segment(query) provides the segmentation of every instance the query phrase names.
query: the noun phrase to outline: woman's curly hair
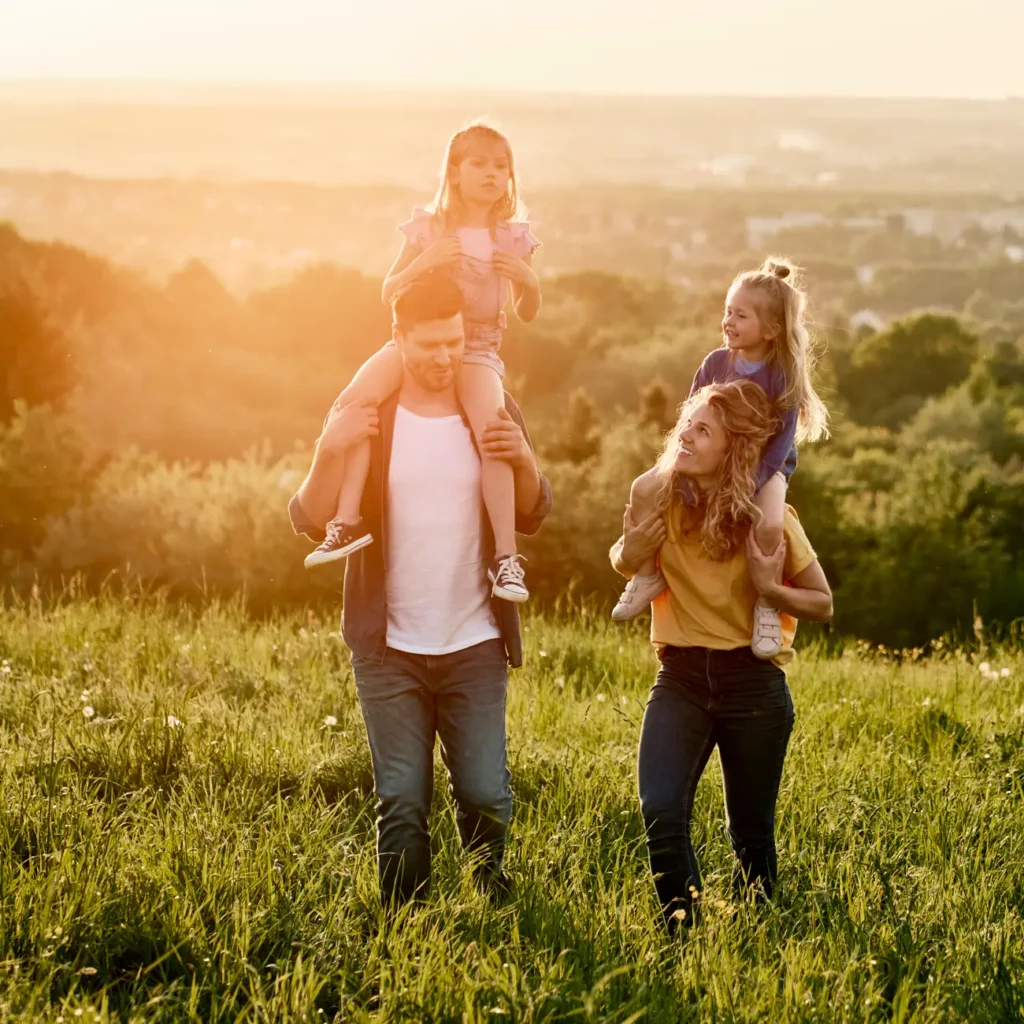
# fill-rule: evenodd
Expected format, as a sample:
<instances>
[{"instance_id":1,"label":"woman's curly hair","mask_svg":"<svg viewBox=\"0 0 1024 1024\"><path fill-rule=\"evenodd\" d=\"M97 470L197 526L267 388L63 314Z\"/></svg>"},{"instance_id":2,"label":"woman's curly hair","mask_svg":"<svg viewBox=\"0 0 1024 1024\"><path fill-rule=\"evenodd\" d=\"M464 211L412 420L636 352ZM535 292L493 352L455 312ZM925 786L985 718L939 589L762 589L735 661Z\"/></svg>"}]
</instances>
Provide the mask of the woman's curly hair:
<instances>
[{"instance_id":1,"label":"woman's curly hair","mask_svg":"<svg viewBox=\"0 0 1024 1024\"><path fill-rule=\"evenodd\" d=\"M732 556L744 542L750 528L759 521L760 512L754 503L757 470L764 446L780 426L774 407L761 387L747 379L706 385L695 393L682 405L676 425L669 433L655 468L661 483L658 502L671 518L676 516L684 533L699 527L702 547L711 559L723 560ZM679 485L681 474L675 468L681 442L680 437L693 408L705 401L718 415L728 439L728 445L717 479L705 492L692 487L693 501L684 504Z\"/></svg>"}]
</instances>

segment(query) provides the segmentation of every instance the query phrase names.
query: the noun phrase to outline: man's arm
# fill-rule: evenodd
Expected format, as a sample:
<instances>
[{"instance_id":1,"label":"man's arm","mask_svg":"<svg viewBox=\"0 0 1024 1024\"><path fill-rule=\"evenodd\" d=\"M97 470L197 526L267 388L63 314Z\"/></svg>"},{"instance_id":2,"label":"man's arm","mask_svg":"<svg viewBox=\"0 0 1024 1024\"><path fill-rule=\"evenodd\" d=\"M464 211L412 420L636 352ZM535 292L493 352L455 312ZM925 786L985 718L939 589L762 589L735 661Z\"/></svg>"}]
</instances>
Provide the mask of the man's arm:
<instances>
[{"instance_id":1,"label":"man's arm","mask_svg":"<svg viewBox=\"0 0 1024 1024\"><path fill-rule=\"evenodd\" d=\"M378 434L377 408L371 404L353 403L329 415L323 431L315 446L313 461L306 476L289 505L289 512L295 532L306 534L314 539L322 538L325 526L336 515L338 495L346 450L356 444Z\"/></svg>"}]
</instances>

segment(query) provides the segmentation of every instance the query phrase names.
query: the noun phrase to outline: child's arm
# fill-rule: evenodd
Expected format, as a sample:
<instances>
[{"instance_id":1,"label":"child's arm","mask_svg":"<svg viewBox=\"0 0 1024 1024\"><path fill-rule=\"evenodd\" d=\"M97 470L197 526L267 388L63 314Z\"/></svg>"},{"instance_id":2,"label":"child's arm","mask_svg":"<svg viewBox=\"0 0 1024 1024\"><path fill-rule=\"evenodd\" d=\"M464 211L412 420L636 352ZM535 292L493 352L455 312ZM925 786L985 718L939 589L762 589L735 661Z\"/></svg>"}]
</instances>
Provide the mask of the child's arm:
<instances>
[{"instance_id":1,"label":"child's arm","mask_svg":"<svg viewBox=\"0 0 1024 1024\"><path fill-rule=\"evenodd\" d=\"M782 425L765 446L758 468L756 480L756 490L760 490L769 480L782 470L794 446L798 415L797 409L782 410Z\"/></svg>"},{"instance_id":2,"label":"child's arm","mask_svg":"<svg viewBox=\"0 0 1024 1024\"><path fill-rule=\"evenodd\" d=\"M691 397L704 386L725 379L723 360L728 361L728 353L723 349L716 349L707 355L696 372L690 390L689 397Z\"/></svg>"},{"instance_id":3,"label":"child's arm","mask_svg":"<svg viewBox=\"0 0 1024 1024\"><path fill-rule=\"evenodd\" d=\"M514 310L522 322L531 322L540 311L542 298L539 279L532 267L532 252L521 257L508 252L496 251L494 255L494 268L499 275L509 280L511 288Z\"/></svg>"},{"instance_id":4,"label":"child's arm","mask_svg":"<svg viewBox=\"0 0 1024 1024\"><path fill-rule=\"evenodd\" d=\"M396 294L418 277L439 267L453 264L460 256L460 245L456 236L446 236L424 250L407 238L384 281L382 288L382 301L390 307Z\"/></svg>"}]
</instances>

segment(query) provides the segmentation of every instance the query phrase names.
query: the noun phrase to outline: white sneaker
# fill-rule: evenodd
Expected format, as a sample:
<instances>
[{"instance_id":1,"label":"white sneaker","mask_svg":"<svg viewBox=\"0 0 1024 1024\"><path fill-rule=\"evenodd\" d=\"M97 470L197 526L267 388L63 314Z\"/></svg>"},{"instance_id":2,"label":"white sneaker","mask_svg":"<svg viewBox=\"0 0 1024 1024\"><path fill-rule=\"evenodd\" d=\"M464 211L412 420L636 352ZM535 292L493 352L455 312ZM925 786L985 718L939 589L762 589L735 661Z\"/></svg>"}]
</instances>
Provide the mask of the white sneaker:
<instances>
[{"instance_id":1,"label":"white sneaker","mask_svg":"<svg viewBox=\"0 0 1024 1024\"><path fill-rule=\"evenodd\" d=\"M492 596L516 603L525 602L529 597L529 593L524 583L525 571L520 564L520 555L510 555L499 559L495 559L487 574L493 585L492 590Z\"/></svg>"},{"instance_id":2,"label":"white sneaker","mask_svg":"<svg viewBox=\"0 0 1024 1024\"><path fill-rule=\"evenodd\" d=\"M660 571L652 575L636 575L630 579L612 612L612 618L616 621L627 621L634 618L647 608L651 601L665 591L669 586Z\"/></svg>"},{"instance_id":3,"label":"white sneaker","mask_svg":"<svg viewBox=\"0 0 1024 1024\"><path fill-rule=\"evenodd\" d=\"M751 651L759 658L765 660L771 659L778 655L782 649L781 622L778 610L766 604L759 598L755 605L754 614L754 622L751 643Z\"/></svg>"}]
</instances>

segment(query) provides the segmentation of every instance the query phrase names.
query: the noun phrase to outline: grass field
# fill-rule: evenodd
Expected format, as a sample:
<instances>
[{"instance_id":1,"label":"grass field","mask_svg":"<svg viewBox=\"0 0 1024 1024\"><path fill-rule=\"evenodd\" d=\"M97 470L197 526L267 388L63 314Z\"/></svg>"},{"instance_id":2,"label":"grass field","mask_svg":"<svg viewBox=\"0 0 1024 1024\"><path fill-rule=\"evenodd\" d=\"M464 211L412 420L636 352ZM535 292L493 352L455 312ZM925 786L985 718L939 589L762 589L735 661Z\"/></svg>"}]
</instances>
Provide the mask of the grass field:
<instances>
[{"instance_id":1,"label":"grass field","mask_svg":"<svg viewBox=\"0 0 1024 1024\"><path fill-rule=\"evenodd\" d=\"M526 667L513 675L508 712L516 812L508 861L517 899L497 910L477 895L462 863L444 785L437 785L435 889L429 905L386 925L377 910L370 765L347 657L334 620L311 616L252 622L232 606L192 611L151 598L71 600L51 609L9 602L0 619L0 1020L249 1021L1004 1021L1024 1016L1024 658L995 649L894 664L880 652L850 650L843 658L801 657L789 674L798 715L779 806L780 887L770 909L731 903L719 771L713 759L698 794L695 837L707 878L704 922L674 945L661 932L646 865L635 789L634 746L655 663L640 630L623 631L581 612L572 622L528 621Z\"/></svg>"}]
</instances>

